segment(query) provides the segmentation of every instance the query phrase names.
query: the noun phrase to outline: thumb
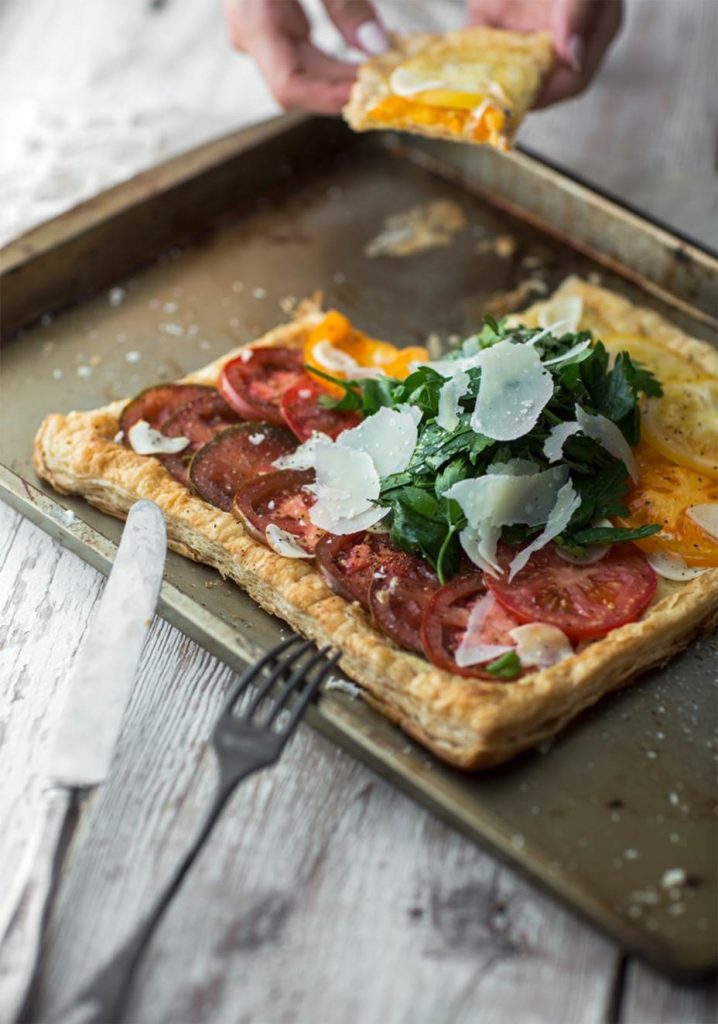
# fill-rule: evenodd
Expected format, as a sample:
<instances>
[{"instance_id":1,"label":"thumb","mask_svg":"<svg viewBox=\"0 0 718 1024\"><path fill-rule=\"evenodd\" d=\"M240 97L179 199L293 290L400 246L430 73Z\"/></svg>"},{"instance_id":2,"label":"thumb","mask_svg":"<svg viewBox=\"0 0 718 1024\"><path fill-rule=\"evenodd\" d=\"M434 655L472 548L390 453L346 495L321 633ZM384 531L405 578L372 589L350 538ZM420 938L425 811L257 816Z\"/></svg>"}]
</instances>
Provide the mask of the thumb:
<instances>
[{"instance_id":1,"label":"thumb","mask_svg":"<svg viewBox=\"0 0 718 1024\"><path fill-rule=\"evenodd\" d=\"M555 50L560 60L578 73L582 70L586 49L586 39L592 18L594 5L592 0L560 0L552 6L551 28Z\"/></svg>"},{"instance_id":2,"label":"thumb","mask_svg":"<svg viewBox=\"0 0 718 1024\"><path fill-rule=\"evenodd\" d=\"M384 28L380 22L372 4L363 0L324 0L325 7L332 21L347 43L372 55L384 52L390 45L390 41Z\"/></svg>"}]
</instances>

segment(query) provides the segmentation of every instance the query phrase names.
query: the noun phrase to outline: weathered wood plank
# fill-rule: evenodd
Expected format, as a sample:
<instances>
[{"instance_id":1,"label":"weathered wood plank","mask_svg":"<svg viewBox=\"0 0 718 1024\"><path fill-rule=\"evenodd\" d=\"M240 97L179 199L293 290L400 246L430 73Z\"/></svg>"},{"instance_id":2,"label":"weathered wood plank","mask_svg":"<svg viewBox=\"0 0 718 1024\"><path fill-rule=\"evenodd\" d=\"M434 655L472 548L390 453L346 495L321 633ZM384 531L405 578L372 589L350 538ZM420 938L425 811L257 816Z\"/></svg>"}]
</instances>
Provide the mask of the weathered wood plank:
<instances>
[{"instance_id":1,"label":"weathered wood plank","mask_svg":"<svg viewBox=\"0 0 718 1024\"><path fill-rule=\"evenodd\" d=\"M330 1005L341 1020L473 1020L480 1005L492 1008L485 1019L600 1021L616 956L611 946L324 740L302 728L279 767L247 781L237 793L150 950L129 1017L142 1020L321 1019ZM117 752L111 781L86 803L71 847L49 932L49 952L40 998L40 1014L46 1016L109 955L130 929L192 835L210 794L214 768L203 744L233 673L160 620L154 622ZM12 540L0 572L0 593L13 595L12 641L4 650L8 671L2 675L4 727L0 772L10 766L0 800L0 822L14 821L13 840L0 846L0 878L10 872L29 832L32 805L23 795L41 760L60 695L101 584L96 572L0 505L0 532ZM32 732L32 758L23 759Z\"/></svg>"},{"instance_id":2,"label":"weathered wood plank","mask_svg":"<svg viewBox=\"0 0 718 1024\"><path fill-rule=\"evenodd\" d=\"M713 1024L718 1018L718 993L715 983L711 984L691 986L673 985L639 962L634 961L628 965L621 1007L620 1024L654 1024L658 1022L681 1024Z\"/></svg>"}]
</instances>

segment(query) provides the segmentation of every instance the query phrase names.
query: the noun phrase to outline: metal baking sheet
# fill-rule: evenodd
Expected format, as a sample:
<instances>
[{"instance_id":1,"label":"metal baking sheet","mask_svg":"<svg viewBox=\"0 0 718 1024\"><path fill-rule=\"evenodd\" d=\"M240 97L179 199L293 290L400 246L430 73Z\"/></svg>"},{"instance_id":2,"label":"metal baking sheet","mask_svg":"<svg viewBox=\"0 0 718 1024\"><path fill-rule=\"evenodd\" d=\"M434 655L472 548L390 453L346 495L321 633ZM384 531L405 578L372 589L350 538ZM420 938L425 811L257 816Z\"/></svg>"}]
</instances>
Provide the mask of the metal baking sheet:
<instances>
[{"instance_id":1,"label":"metal baking sheet","mask_svg":"<svg viewBox=\"0 0 718 1024\"><path fill-rule=\"evenodd\" d=\"M506 155L433 141L354 135L337 122L287 117L207 145L106 193L9 245L2 255L2 352L0 442L0 495L101 570L109 571L121 525L77 499L61 497L35 479L30 463L33 434L46 412L92 408L189 371L282 321L287 299L323 289L325 298L370 332L402 344L423 343L430 331L445 336L471 331L485 309L527 303L570 273L599 274L603 283L659 310L699 337L710 338L716 321L718 266L713 256L592 191L524 152ZM495 770L470 777L445 767L359 700L332 691L311 713L310 722L457 828L519 868L637 954L678 979L699 979L716 966L716 862L714 759L716 747L715 640L701 639L685 654L584 714L552 744ZM283 627L213 571L170 553L159 611L197 641L237 669L277 639ZM470 225L451 245L402 259L366 259L363 249L389 215L438 197L460 204ZM511 239L500 258L486 244L500 235Z\"/></svg>"}]
</instances>

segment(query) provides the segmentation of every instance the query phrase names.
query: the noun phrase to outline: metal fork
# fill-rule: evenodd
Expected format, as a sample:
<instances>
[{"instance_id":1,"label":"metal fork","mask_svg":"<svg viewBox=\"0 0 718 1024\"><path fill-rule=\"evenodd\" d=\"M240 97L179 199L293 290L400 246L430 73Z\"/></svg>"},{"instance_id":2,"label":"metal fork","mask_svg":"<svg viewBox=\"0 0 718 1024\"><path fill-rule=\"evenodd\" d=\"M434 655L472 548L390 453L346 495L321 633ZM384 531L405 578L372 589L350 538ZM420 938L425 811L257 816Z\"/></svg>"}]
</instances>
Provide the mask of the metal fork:
<instances>
[{"instance_id":1,"label":"metal fork","mask_svg":"<svg viewBox=\"0 0 718 1024\"><path fill-rule=\"evenodd\" d=\"M229 696L213 730L211 742L219 766L219 778L213 802L195 840L148 914L123 946L111 959L52 1021L64 1024L115 1024L120 1018L128 997L134 973L157 925L210 834L226 803L240 781L255 771L269 766L277 760L318 687L340 658L337 652L328 661L329 646L321 649L305 662L300 661L312 644L295 636L279 644L243 673ZM237 702L254 682L257 688L246 708L237 715ZM278 717L294 693L298 693L285 721L275 729ZM260 716L259 709L266 701L266 709Z\"/></svg>"}]
</instances>

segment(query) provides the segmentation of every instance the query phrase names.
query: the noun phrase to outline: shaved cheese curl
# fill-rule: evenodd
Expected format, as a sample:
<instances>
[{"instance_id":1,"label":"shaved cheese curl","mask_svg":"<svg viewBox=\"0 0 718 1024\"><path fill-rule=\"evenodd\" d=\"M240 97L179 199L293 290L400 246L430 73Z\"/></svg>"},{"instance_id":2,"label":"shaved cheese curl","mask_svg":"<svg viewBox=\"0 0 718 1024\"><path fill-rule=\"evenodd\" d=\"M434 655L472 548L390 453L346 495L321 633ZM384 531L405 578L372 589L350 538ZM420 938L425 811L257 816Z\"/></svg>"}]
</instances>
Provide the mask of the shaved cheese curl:
<instances>
[{"instance_id":1,"label":"shaved cheese curl","mask_svg":"<svg viewBox=\"0 0 718 1024\"><path fill-rule=\"evenodd\" d=\"M488 614L495 603L494 594L488 593L475 603L470 612L466 629L458 646L455 653L455 660L458 667L466 667L491 661L513 649L511 645L499 644L487 644L481 641L481 634Z\"/></svg>"},{"instance_id":2,"label":"shaved cheese curl","mask_svg":"<svg viewBox=\"0 0 718 1024\"><path fill-rule=\"evenodd\" d=\"M580 424L576 421L568 421L554 426L549 433L544 443L543 452L550 463L558 461L562 457L564 444L570 436L581 430Z\"/></svg>"},{"instance_id":3,"label":"shaved cheese curl","mask_svg":"<svg viewBox=\"0 0 718 1024\"><path fill-rule=\"evenodd\" d=\"M634 482L638 479L637 465L631 448L617 425L601 414L594 415L587 413L577 404L575 408L576 418L584 434L595 440L611 454L623 462Z\"/></svg>"},{"instance_id":4,"label":"shaved cheese curl","mask_svg":"<svg viewBox=\"0 0 718 1024\"><path fill-rule=\"evenodd\" d=\"M523 667L548 668L572 656L574 652L569 640L562 630L555 626L548 624L537 622L518 626L510 630L509 634L516 642L516 652Z\"/></svg>"},{"instance_id":5,"label":"shaved cheese curl","mask_svg":"<svg viewBox=\"0 0 718 1024\"><path fill-rule=\"evenodd\" d=\"M581 498L576 492L570 479L561 488L557 496L555 504L549 515L543 532L512 559L509 572L509 583L515 576L528 562L532 554L545 546L565 529L574 513L581 504Z\"/></svg>"},{"instance_id":6,"label":"shaved cheese curl","mask_svg":"<svg viewBox=\"0 0 718 1024\"><path fill-rule=\"evenodd\" d=\"M437 424L445 430L451 432L459 425L460 400L467 392L470 381L468 374L464 371L460 371L443 384L440 390L439 397L438 412L436 420Z\"/></svg>"},{"instance_id":7,"label":"shaved cheese curl","mask_svg":"<svg viewBox=\"0 0 718 1024\"><path fill-rule=\"evenodd\" d=\"M472 429L495 440L515 440L530 432L536 424L542 411L552 396L554 387L551 374L543 367L538 352L529 345L518 344L506 339L481 353L481 377L476 404L471 421Z\"/></svg>"}]
</instances>

